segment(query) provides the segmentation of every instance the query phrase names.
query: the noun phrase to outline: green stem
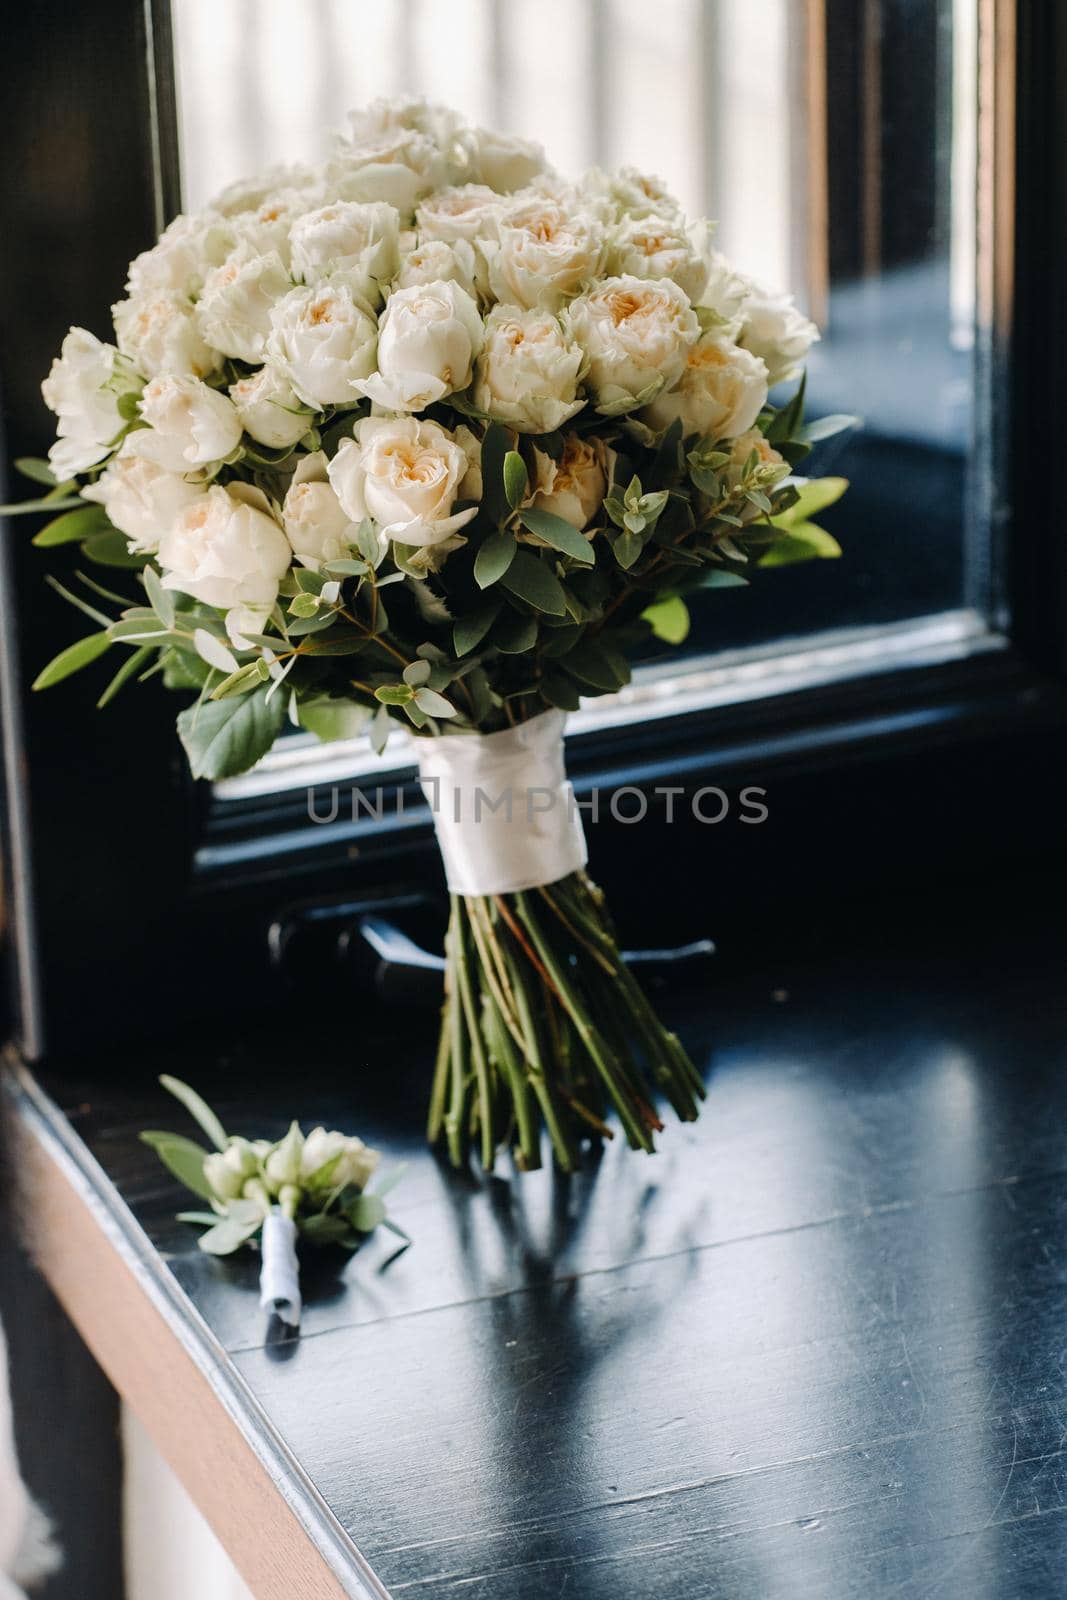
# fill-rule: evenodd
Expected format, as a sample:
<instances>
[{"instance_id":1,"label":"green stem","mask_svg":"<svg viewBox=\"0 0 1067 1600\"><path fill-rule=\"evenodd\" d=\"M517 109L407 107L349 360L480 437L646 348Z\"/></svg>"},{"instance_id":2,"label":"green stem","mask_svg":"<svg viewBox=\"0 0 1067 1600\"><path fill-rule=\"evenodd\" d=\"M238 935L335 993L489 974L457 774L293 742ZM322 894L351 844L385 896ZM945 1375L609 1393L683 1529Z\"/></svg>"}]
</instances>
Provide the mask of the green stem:
<instances>
[{"instance_id":1,"label":"green stem","mask_svg":"<svg viewBox=\"0 0 1067 1600\"><path fill-rule=\"evenodd\" d=\"M493 1123L489 1069L476 1007L469 966L466 933L468 919L460 897L452 895L452 903L457 926L453 944L453 955L456 965L457 986L469 1037L477 1094L482 1164L486 1171L491 1171L494 1163L496 1142Z\"/></svg>"}]
</instances>

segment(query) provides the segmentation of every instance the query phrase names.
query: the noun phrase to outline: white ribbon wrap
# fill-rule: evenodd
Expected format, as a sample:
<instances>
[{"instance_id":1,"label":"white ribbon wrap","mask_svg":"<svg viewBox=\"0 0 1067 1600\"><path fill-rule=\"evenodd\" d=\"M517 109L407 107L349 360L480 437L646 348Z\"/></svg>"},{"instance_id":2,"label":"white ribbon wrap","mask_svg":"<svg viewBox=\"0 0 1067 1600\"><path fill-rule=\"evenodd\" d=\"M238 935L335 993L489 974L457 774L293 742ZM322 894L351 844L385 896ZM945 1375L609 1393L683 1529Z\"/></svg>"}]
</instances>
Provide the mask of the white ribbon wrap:
<instances>
[{"instance_id":1,"label":"white ribbon wrap","mask_svg":"<svg viewBox=\"0 0 1067 1600\"><path fill-rule=\"evenodd\" d=\"M294 1329L300 1325L302 1306L296 1248L297 1231L294 1222L275 1206L264 1219L261 1238L262 1264L260 1278L260 1306L275 1313Z\"/></svg>"},{"instance_id":2,"label":"white ribbon wrap","mask_svg":"<svg viewBox=\"0 0 1067 1600\"><path fill-rule=\"evenodd\" d=\"M564 712L552 710L519 725L490 735L448 734L416 740L421 785L432 813L450 891L468 897L516 892L553 883L586 865L586 842L573 791L565 775L563 738Z\"/></svg>"}]
</instances>

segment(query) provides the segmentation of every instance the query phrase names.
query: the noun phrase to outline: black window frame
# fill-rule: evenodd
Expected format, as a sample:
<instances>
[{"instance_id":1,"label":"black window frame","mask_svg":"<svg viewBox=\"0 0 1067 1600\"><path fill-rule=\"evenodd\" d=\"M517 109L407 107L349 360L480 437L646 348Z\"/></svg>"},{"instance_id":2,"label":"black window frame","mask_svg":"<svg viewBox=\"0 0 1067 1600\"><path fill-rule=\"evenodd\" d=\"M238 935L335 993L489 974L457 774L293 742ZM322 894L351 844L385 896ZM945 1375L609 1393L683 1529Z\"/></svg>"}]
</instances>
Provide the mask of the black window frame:
<instances>
[{"instance_id":1,"label":"black window frame","mask_svg":"<svg viewBox=\"0 0 1067 1600\"><path fill-rule=\"evenodd\" d=\"M575 743L569 761L576 788L764 785L773 797L773 820L762 829L681 826L666 834L658 800L641 829L603 819L591 832L591 859L624 924L659 937L707 925L757 949L768 923L785 930L902 882L928 893L952 871L985 872L1060 848L1066 789L1056 745L1067 727L1067 547L1048 505L1056 452L1057 381L1067 350L1062 282L1067 275L1067 110L1056 89L1067 77L1067 10L1050 5L981 0L988 94L983 134L993 154L996 251L979 265L986 310L982 371L996 424L990 472L983 486L1005 555L1002 585L1010 618L1001 646L955 660L922 661L738 705L593 732ZM383 828L365 820L325 831L309 826L304 795L283 795L221 813L186 774L164 691L150 684L96 716L86 679L44 697L27 692L36 669L77 626L44 584L45 560L28 546L27 518L7 521L0 578L7 803L5 869L12 1026L27 1056L156 1032L177 1016L205 1027L261 1002L270 977L267 931L297 901L403 897L440 883L428 817L408 783L406 815ZM168 0L108 0L104 5L27 8L10 23L1 73L8 96L7 237L19 242L0 265L4 459L46 449L51 429L36 388L71 319L103 332L128 261L178 208L177 134Z\"/></svg>"}]
</instances>

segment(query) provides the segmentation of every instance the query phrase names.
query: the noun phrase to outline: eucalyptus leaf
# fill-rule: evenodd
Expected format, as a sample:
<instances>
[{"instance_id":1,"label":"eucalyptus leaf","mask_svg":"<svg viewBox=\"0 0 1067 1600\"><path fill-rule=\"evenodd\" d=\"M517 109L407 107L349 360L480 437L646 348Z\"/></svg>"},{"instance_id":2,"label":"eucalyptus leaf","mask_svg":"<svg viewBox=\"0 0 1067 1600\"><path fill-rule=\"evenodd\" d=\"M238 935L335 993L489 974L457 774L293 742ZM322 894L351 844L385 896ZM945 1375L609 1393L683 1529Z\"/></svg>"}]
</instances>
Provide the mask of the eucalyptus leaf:
<instances>
[{"instance_id":1,"label":"eucalyptus leaf","mask_svg":"<svg viewBox=\"0 0 1067 1600\"><path fill-rule=\"evenodd\" d=\"M142 645L135 650L120 667L96 702L97 709L103 709L115 698L125 684L138 672L141 667L153 654L153 647L149 645Z\"/></svg>"},{"instance_id":2,"label":"eucalyptus leaf","mask_svg":"<svg viewBox=\"0 0 1067 1600\"><path fill-rule=\"evenodd\" d=\"M503 586L538 610L550 615L565 616L567 609L565 593L559 581L547 563L525 550L519 550L500 580Z\"/></svg>"},{"instance_id":3,"label":"eucalyptus leaf","mask_svg":"<svg viewBox=\"0 0 1067 1600\"><path fill-rule=\"evenodd\" d=\"M509 509L504 483L504 460L509 448L509 435L500 423L490 422L483 437L481 455L481 468L483 484L483 507L493 523L500 524L506 520Z\"/></svg>"},{"instance_id":4,"label":"eucalyptus leaf","mask_svg":"<svg viewBox=\"0 0 1067 1600\"><path fill-rule=\"evenodd\" d=\"M198 1243L200 1250L218 1257L234 1253L251 1239L259 1230L262 1225L262 1216L253 1223L241 1223L224 1217L198 1239Z\"/></svg>"},{"instance_id":5,"label":"eucalyptus leaf","mask_svg":"<svg viewBox=\"0 0 1067 1600\"><path fill-rule=\"evenodd\" d=\"M527 492L529 480L526 466L521 455L516 450L509 450L504 457L503 468L503 478L505 494L508 504L513 510L519 507Z\"/></svg>"},{"instance_id":6,"label":"eucalyptus leaf","mask_svg":"<svg viewBox=\"0 0 1067 1600\"><path fill-rule=\"evenodd\" d=\"M207 701L183 710L178 717L178 732L187 754L194 777L215 780L245 772L270 749L282 727L285 711L282 697L276 696L268 702L266 686L262 686L252 693L219 701Z\"/></svg>"},{"instance_id":7,"label":"eucalyptus leaf","mask_svg":"<svg viewBox=\"0 0 1067 1600\"><path fill-rule=\"evenodd\" d=\"M558 516L533 507L522 509L520 517L525 527L550 546L584 565L593 565L595 560L593 546L573 524Z\"/></svg>"},{"instance_id":8,"label":"eucalyptus leaf","mask_svg":"<svg viewBox=\"0 0 1067 1600\"><path fill-rule=\"evenodd\" d=\"M230 1140L218 1117L197 1092L181 1080L163 1073L159 1078L160 1085L182 1104L214 1146L221 1152L226 1150Z\"/></svg>"},{"instance_id":9,"label":"eucalyptus leaf","mask_svg":"<svg viewBox=\"0 0 1067 1600\"><path fill-rule=\"evenodd\" d=\"M148 558L145 554L139 554L131 551L125 536L119 530L108 527L104 531L93 534L82 542L82 552L90 560L97 564L117 568L136 569L143 568Z\"/></svg>"},{"instance_id":10,"label":"eucalyptus leaf","mask_svg":"<svg viewBox=\"0 0 1067 1600\"><path fill-rule=\"evenodd\" d=\"M32 545L41 548L50 548L73 542L79 542L110 527L106 512L100 505L88 504L66 512L48 523L33 536Z\"/></svg>"},{"instance_id":11,"label":"eucalyptus leaf","mask_svg":"<svg viewBox=\"0 0 1067 1600\"><path fill-rule=\"evenodd\" d=\"M456 620L453 629L453 644L456 656L461 657L473 650L484 638L501 610L501 603L497 601L483 605Z\"/></svg>"},{"instance_id":12,"label":"eucalyptus leaf","mask_svg":"<svg viewBox=\"0 0 1067 1600\"><path fill-rule=\"evenodd\" d=\"M841 556L841 547L833 536L813 522L805 521L792 526L769 546L759 562L761 568L779 567L813 559L833 559Z\"/></svg>"},{"instance_id":13,"label":"eucalyptus leaf","mask_svg":"<svg viewBox=\"0 0 1067 1600\"><path fill-rule=\"evenodd\" d=\"M43 668L31 685L33 690L41 690L50 687L89 665L107 651L112 642L108 631L104 630L84 637L64 649Z\"/></svg>"},{"instance_id":14,"label":"eucalyptus leaf","mask_svg":"<svg viewBox=\"0 0 1067 1600\"><path fill-rule=\"evenodd\" d=\"M362 1233L369 1233L384 1221L387 1213L385 1204L378 1194L364 1192L346 1210L346 1215L355 1230Z\"/></svg>"},{"instance_id":15,"label":"eucalyptus leaf","mask_svg":"<svg viewBox=\"0 0 1067 1600\"><path fill-rule=\"evenodd\" d=\"M415 689L414 704L428 716L439 718L450 718L457 714L456 708L444 697L432 689L424 686Z\"/></svg>"},{"instance_id":16,"label":"eucalyptus leaf","mask_svg":"<svg viewBox=\"0 0 1067 1600\"><path fill-rule=\"evenodd\" d=\"M140 1139L152 1148L169 1171L185 1186L202 1198L210 1200L215 1196L204 1174L204 1162L208 1152L190 1139L169 1132L149 1130L141 1133Z\"/></svg>"},{"instance_id":17,"label":"eucalyptus leaf","mask_svg":"<svg viewBox=\"0 0 1067 1600\"><path fill-rule=\"evenodd\" d=\"M372 714L369 708L345 699L323 696L298 702L298 718L300 725L324 742L356 737L365 730Z\"/></svg>"},{"instance_id":18,"label":"eucalyptus leaf","mask_svg":"<svg viewBox=\"0 0 1067 1600\"><path fill-rule=\"evenodd\" d=\"M474 564L474 576L479 587L483 589L502 579L518 553L518 547L513 534L508 529L501 529L489 535L478 550Z\"/></svg>"}]
</instances>

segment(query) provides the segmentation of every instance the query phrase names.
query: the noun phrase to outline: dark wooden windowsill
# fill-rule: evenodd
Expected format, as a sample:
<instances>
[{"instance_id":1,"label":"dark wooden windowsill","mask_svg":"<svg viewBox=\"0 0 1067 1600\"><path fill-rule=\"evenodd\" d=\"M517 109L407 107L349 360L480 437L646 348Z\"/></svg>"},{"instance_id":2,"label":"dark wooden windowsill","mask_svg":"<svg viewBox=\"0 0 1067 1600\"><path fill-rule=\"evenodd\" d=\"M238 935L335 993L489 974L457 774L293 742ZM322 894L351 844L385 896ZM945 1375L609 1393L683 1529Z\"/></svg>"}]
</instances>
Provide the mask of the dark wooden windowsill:
<instances>
[{"instance_id":1,"label":"dark wooden windowsill","mask_svg":"<svg viewBox=\"0 0 1067 1600\"><path fill-rule=\"evenodd\" d=\"M708 1110L696 1127L669 1126L655 1162L611 1147L596 1169L567 1182L549 1173L459 1181L422 1149L420 1123L433 1022L427 1015L363 1015L355 997L335 1038L313 1017L215 1048L178 1039L137 1060L57 1063L33 1076L14 1061L7 1076L27 1221L41 1267L102 1366L149 1428L261 1599L383 1595L666 1600L723 1594L743 1600L1056 1592L1065 1536L1063 1317L1067 1309L1067 1024L1060 878L857 932L813 958L772 956L763 972L659 998L711 1071ZM307 1313L299 1342L270 1342L255 1296L256 1260L210 1261L173 1215L181 1197L135 1134L142 1126L183 1126L183 1115L153 1083L157 1070L174 1070L204 1088L234 1130L275 1135L290 1115L356 1129L409 1169L393 1200L414 1246L376 1235L353 1261L314 1257L306 1270Z\"/></svg>"}]
</instances>

